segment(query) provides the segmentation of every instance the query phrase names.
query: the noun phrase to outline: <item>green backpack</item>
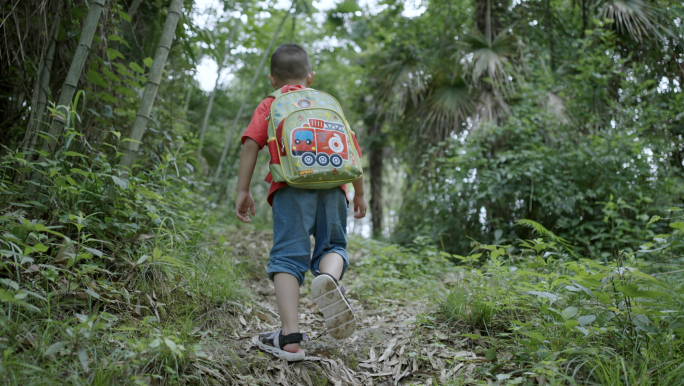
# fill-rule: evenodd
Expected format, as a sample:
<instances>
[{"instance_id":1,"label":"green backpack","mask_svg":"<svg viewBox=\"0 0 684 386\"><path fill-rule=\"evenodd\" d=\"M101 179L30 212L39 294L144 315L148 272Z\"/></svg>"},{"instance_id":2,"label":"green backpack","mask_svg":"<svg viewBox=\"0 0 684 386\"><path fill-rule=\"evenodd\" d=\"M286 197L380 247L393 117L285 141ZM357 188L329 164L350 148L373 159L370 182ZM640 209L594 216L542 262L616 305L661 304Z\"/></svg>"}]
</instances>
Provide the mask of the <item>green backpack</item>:
<instances>
[{"instance_id":1,"label":"green backpack","mask_svg":"<svg viewBox=\"0 0 684 386\"><path fill-rule=\"evenodd\" d=\"M269 117L269 132L268 144L271 157L269 167L272 180L278 182L285 182L292 187L311 189L322 189L336 187L356 180L363 175L360 156L358 152L356 139L345 118L339 103L330 94L308 88L282 93L280 89L269 95L276 99L272 102Z\"/></svg>"}]
</instances>

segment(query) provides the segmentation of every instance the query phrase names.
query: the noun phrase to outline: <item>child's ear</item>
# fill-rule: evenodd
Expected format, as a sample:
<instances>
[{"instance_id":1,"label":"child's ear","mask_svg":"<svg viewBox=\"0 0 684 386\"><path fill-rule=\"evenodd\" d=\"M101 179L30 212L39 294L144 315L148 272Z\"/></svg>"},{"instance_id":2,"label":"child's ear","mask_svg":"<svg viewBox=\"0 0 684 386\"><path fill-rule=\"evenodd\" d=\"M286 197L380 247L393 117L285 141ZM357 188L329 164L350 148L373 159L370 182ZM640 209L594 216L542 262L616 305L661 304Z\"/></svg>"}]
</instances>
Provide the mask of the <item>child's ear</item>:
<instances>
[{"instance_id":1,"label":"child's ear","mask_svg":"<svg viewBox=\"0 0 684 386\"><path fill-rule=\"evenodd\" d=\"M311 87L313 83L315 75L315 72L312 72L308 74L306 79L307 87Z\"/></svg>"},{"instance_id":2,"label":"child's ear","mask_svg":"<svg viewBox=\"0 0 684 386\"><path fill-rule=\"evenodd\" d=\"M271 84L274 89L277 89L278 82L276 78L271 74L268 74L268 77Z\"/></svg>"}]
</instances>

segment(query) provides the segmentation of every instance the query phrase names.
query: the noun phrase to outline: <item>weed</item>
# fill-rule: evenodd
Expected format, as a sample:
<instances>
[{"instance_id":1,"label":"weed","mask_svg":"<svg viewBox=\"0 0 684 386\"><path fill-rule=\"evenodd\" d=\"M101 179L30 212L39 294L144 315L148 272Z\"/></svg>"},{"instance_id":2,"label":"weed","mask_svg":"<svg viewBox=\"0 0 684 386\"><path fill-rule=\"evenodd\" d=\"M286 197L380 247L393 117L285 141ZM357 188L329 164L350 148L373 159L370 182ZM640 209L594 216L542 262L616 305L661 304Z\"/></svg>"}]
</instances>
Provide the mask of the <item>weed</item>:
<instances>
[{"instance_id":1,"label":"weed","mask_svg":"<svg viewBox=\"0 0 684 386\"><path fill-rule=\"evenodd\" d=\"M613 260L603 263L575 256L569 245L536 223L522 223L534 228L542 237L531 240L519 240L516 246L496 246L473 243L473 251L468 257L456 256L452 257L465 264L458 271L459 282L437 298L435 311L442 321L454 327L486 331L494 344L505 347L512 354L511 365L544 377L550 383L584 382L606 385L641 385L670 384L670 380L680 379L683 367L682 344L684 338L681 321L681 285L673 283L671 278L658 281L658 274L650 275L646 270L656 268L650 261L679 262L682 248L681 238L684 227L672 217L672 234L655 236L654 242L635 252L619 251ZM482 258L487 258L479 269L474 267ZM480 336L462 334L476 340Z\"/></svg>"}]
</instances>

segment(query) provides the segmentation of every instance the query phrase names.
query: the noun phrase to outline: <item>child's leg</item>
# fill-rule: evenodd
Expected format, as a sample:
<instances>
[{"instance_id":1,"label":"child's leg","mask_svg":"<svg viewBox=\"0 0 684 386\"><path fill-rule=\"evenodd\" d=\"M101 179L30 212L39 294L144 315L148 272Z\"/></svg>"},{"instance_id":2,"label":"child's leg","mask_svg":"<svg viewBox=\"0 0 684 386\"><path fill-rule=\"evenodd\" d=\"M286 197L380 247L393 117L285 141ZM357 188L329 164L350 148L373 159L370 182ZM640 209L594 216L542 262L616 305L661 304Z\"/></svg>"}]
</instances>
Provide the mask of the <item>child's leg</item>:
<instances>
[{"instance_id":1,"label":"child's leg","mask_svg":"<svg viewBox=\"0 0 684 386\"><path fill-rule=\"evenodd\" d=\"M330 336L336 339L344 339L350 336L355 330L356 326L354 309L344 296L344 286L338 286L338 280L341 279L348 264L346 229L348 206L344 192L340 189L319 190L319 200L316 217L315 237L316 241L312 258L311 269L314 275L318 275L311 283L311 295L323 315Z\"/></svg>"},{"instance_id":2,"label":"child's leg","mask_svg":"<svg viewBox=\"0 0 684 386\"><path fill-rule=\"evenodd\" d=\"M327 273L335 277L336 280L339 280L343 272L345 263L344 259L340 254L333 252L327 254L321 258L318 264L318 270L321 272Z\"/></svg>"},{"instance_id":3,"label":"child's leg","mask_svg":"<svg viewBox=\"0 0 684 386\"><path fill-rule=\"evenodd\" d=\"M315 245L311 261L311 271L315 276L317 271L334 276L336 280L341 279L348 265L348 255L346 251L347 241L347 226L348 204L343 190L336 188L319 190L319 197L315 223Z\"/></svg>"},{"instance_id":4,"label":"child's leg","mask_svg":"<svg viewBox=\"0 0 684 386\"><path fill-rule=\"evenodd\" d=\"M305 273L309 270L311 250L310 236L313 232L317 201L316 192L286 187L276 191L273 203L273 228L274 239L267 270L269 277L274 281L275 293L282 325L282 336L300 332L298 322L299 287L303 282ZM298 343L284 344L283 350L292 353L302 352Z\"/></svg>"},{"instance_id":5,"label":"child's leg","mask_svg":"<svg viewBox=\"0 0 684 386\"><path fill-rule=\"evenodd\" d=\"M299 332L298 317L299 291L299 282L296 277L288 273L275 273L274 278L275 293L277 300L279 313L282 324L282 334L286 335ZM284 346L282 350L295 353L300 350L299 344L295 343L291 343Z\"/></svg>"}]
</instances>

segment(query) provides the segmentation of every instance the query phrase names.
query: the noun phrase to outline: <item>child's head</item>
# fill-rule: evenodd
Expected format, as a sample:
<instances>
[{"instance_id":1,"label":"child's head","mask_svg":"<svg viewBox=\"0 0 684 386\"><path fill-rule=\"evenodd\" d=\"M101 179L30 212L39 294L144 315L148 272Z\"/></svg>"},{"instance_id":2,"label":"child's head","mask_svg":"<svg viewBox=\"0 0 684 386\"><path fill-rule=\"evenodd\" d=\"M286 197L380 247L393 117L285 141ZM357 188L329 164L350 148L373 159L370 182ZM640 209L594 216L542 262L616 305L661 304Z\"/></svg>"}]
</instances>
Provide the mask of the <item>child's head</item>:
<instances>
[{"instance_id":1,"label":"child's head","mask_svg":"<svg viewBox=\"0 0 684 386\"><path fill-rule=\"evenodd\" d=\"M270 72L269 79L273 87L277 89L287 84L296 85L301 85L309 88L313 83L315 73L312 70L308 54L299 44L283 44L275 49L271 57Z\"/></svg>"}]
</instances>

